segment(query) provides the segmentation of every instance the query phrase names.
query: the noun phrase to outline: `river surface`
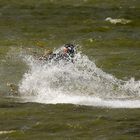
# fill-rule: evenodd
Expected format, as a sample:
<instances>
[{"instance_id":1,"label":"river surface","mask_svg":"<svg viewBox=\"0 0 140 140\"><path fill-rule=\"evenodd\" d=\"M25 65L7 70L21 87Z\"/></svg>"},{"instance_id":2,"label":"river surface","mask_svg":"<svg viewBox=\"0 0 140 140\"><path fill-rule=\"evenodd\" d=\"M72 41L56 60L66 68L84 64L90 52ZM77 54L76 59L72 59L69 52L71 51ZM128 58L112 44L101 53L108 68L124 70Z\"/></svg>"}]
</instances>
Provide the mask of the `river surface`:
<instances>
[{"instance_id":1,"label":"river surface","mask_svg":"<svg viewBox=\"0 0 140 140\"><path fill-rule=\"evenodd\" d=\"M92 140L140 140L140 13L140 0L134 0L58 0L19 0L4 1L0 0L0 97L0 139L5 140L27 140L66 139L71 140L75 139ZM50 49L57 52L62 49L63 45L70 42L77 45L77 52L74 59L74 63L60 61L59 63L38 61L38 59L46 50ZM11 84L15 89L11 91ZM19 95L13 95L16 91Z\"/></svg>"}]
</instances>

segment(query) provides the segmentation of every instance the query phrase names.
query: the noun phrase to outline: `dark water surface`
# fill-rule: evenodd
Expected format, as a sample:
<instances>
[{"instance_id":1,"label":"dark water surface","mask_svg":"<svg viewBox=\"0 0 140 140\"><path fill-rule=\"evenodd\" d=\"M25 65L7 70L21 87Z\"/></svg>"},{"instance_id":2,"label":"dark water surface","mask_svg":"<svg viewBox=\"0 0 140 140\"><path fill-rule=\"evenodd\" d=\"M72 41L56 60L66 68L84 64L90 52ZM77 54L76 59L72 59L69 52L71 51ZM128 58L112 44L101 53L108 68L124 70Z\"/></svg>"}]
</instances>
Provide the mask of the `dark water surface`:
<instances>
[{"instance_id":1,"label":"dark water surface","mask_svg":"<svg viewBox=\"0 0 140 140\"><path fill-rule=\"evenodd\" d=\"M58 0L9 0L4 1L0 0L0 97L0 139L5 140L27 140L34 139L38 140L55 139L71 139L124 140L139 140L140 138L140 49L140 1L138 0ZM51 68L45 70L34 62L29 56L39 56L43 53L45 49L56 49L68 42L72 42L80 46L79 49L83 55L90 59L80 57L81 61L75 67L71 66L57 67L51 65ZM18 98L10 96L10 90L6 83L13 83L19 87L21 94ZM105 20L109 17L119 22L115 24ZM30 100L22 99L23 94L30 95ZM63 76L65 69L69 76ZM86 68L82 71L77 68ZM23 62L23 56L26 57ZM63 81L65 84L63 87Z\"/></svg>"},{"instance_id":2,"label":"dark water surface","mask_svg":"<svg viewBox=\"0 0 140 140\"><path fill-rule=\"evenodd\" d=\"M14 132L7 134L0 135L1 140L2 139L16 140L23 139L33 139L37 140L39 139L43 140L48 139L95 139L99 140L104 139L116 140L121 139L127 139L125 140L132 139L139 140L140 134L140 119L139 121L140 116L139 109L113 109L99 108L80 106L76 106L71 104L63 105L60 104L54 105L37 104L31 103L15 103L9 100L1 101L0 106L0 130L14 130Z\"/></svg>"}]
</instances>

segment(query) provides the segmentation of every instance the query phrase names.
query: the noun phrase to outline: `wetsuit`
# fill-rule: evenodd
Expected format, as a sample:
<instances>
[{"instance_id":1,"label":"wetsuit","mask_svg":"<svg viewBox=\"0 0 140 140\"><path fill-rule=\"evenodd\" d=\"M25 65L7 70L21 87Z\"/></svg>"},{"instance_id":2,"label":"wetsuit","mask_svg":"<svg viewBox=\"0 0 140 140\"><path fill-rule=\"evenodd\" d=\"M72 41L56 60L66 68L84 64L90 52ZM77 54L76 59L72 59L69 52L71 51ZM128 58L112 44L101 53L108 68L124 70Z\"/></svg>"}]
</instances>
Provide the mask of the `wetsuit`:
<instances>
[{"instance_id":1,"label":"wetsuit","mask_svg":"<svg viewBox=\"0 0 140 140\"><path fill-rule=\"evenodd\" d=\"M67 44L63 47L67 48L67 52L66 53L62 52L54 53L50 54L42 59L45 60L47 60L45 61L52 60L56 61L63 60L69 61L73 62L73 60L75 53L75 46L71 44Z\"/></svg>"}]
</instances>

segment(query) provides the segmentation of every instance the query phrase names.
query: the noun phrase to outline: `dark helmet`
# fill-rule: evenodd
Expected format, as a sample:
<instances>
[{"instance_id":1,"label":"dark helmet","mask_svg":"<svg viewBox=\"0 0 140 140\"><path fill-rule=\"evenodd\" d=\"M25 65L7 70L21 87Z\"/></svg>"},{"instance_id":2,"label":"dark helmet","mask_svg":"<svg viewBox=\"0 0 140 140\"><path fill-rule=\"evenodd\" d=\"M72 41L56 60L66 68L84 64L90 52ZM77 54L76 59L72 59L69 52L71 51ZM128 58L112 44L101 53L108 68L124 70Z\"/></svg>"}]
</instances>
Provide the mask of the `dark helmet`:
<instances>
[{"instance_id":1,"label":"dark helmet","mask_svg":"<svg viewBox=\"0 0 140 140\"><path fill-rule=\"evenodd\" d=\"M68 49L68 53L73 54L75 51L75 46L72 44L65 44L64 47Z\"/></svg>"}]
</instances>

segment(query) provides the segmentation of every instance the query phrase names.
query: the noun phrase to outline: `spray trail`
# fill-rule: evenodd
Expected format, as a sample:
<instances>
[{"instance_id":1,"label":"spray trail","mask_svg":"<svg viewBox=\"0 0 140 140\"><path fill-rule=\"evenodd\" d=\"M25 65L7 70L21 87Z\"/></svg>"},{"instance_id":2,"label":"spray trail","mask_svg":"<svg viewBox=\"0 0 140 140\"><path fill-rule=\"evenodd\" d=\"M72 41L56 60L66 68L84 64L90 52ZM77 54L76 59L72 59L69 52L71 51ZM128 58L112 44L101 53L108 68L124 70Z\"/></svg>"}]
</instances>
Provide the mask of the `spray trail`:
<instances>
[{"instance_id":1,"label":"spray trail","mask_svg":"<svg viewBox=\"0 0 140 140\"><path fill-rule=\"evenodd\" d=\"M140 108L140 81L136 81L133 79L126 81L120 80L111 75L104 72L96 66L94 62L90 61L87 56L83 55L79 52L78 52L75 57L74 63L69 62L65 62L62 60L57 63L53 61L47 62L40 62L39 60L35 60L32 56L27 56L23 59L29 67L29 72L25 73L21 82L19 86L19 91L22 98L26 101L45 103L47 104L50 103L54 104L59 103L69 103L83 105L97 106L101 106L119 108L121 107L126 108Z\"/></svg>"}]
</instances>

